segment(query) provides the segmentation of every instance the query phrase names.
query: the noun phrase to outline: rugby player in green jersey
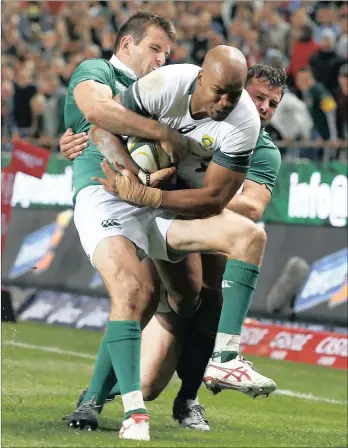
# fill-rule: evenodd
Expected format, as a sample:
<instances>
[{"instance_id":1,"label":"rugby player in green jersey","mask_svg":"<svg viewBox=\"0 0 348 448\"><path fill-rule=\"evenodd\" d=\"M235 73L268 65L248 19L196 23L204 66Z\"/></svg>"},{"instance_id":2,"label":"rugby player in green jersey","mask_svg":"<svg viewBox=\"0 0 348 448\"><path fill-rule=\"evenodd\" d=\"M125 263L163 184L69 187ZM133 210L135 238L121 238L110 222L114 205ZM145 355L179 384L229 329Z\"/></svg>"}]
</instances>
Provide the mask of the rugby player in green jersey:
<instances>
[{"instance_id":1,"label":"rugby player in green jersey","mask_svg":"<svg viewBox=\"0 0 348 448\"><path fill-rule=\"evenodd\" d=\"M113 383L118 379L126 418L120 431L120 437L138 440L149 440L149 422L140 386L140 349L141 335L140 324L149 308L149 299L154 289L149 270L140 261L145 257L176 262L188 253L212 251L221 253L238 261L233 274L243 282L237 287L247 295L252 295L258 274L265 242L265 232L247 219L227 210L215 217L190 221L175 219L176 215L160 208L151 200L152 207L138 207L118 195L114 196L104 191L97 165L101 159L91 142L79 162L74 169L74 220L83 248L105 283L111 300L110 318L98 354L91 382L82 403L68 419L70 425L95 429L98 425L97 414ZM200 80L195 91L197 117L208 117L203 123L216 127L215 122L226 120L234 110L241 110L244 128L230 124L224 127L224 152L216 151L217 159L205 175L216 185L209 188L213 205L201 203L201 217L220 212L242 184L257 138L260 121L255 107L243 89L247 73L246 60L240 51L231 47L222 46L210 51L206 58L205 76L198 75ZM122 67L105 63L95 66L96 60L88 60L79 65L71 78L65 112L66 124L76 131L87 130L89 125L103 126L109 133L101 142L111 161L114 154L110 154L110 140L116 134L135 135L157 141L173 160L187 151L187 141L163 122L141 117L114 100L116 80L112 70L122 71ZM152 55L154 64L144 64L144 48L163 55L169 52L170 32L164 30L163 20L152 22L142 17L139 23L123 31L116 42L116 56L122 48L126 76L131 80L132 76L127 67L132 69L135 78L147 73L144 67L152 70L161 65L161 60ZM178 76L177 81L192 82L199 68L190 65ZM218 82L222 89L227 88L228 93L212 92L212 82ZM188 208L191 213L201 199L202 189ZM144 198L158 196L160 189L147 190ZM266 382L272 390L275 386L272 381L255 373ZM159 41L158 30L167 41L167 47ZM155 81L152 85L153 91L162 86ZM123 158L117 156L114 162L123 163ZM98 181L90 184L91 175ZM164 176L175 171L169 168ZM120 175L119 182L128 182ZM233 117L238 121L237 111ZM205 235L207 229L212 231Z\"/></svg>"},{"instance_id":2,"label":"rugby player in green jersey","mask_svg":"<svg viewBox=\"0 0 348 448\"><path fill-rule=\"evenodd\" d=\"M205 367L212 352L221 306L221 282L226 263L226 259L212 255L202 255L203 275L203 288L200 295L202 303L197 313L189 319L184 319L161 304L156 315L150 322L143 332L142 351L142 387L145 399L149 400L156 398L166 385L176 368L182 382L182 386L174 403L173 416L184 427L202 430L210 429L203 416L203 409L197 401L197 392L200 385ZM246 216L255 221L259 219L270 199L280 163L280 153L262 127L241 194L233 198L228 207ZM270 121L283 94L286 86L286 76L284 72L265 66L260 65L249 68L246 88L257 107L263 126ZM192 286L185 275L185 268L181 271L175 270L169 271L178 295L186 296L188 287ZM73 145L72 137L67 134L62 137L61 145L62 151L69 157L79 154L83 140ZM235 337L236 351L239 352L240 327L245 317L240 318L241 310L237 310L238 320ZM200 259L192 258L192 263L201 263ZM197 280L197 292L201 287L201 283ZM119 394L117 385L112 392ZM175 302L171 302L172 308L176 307ZM243 317L246 313L247 309L241 312ZM229 284L226 279L224 285Z\"/></svg>"},{"instance_id":3,"label":"rugby player in green jersey","mask_svg":"<svg viewBox=\"0 0 348 448\"><path fill-rule=\"evenodd\" d=\"M140 354L141 332L140 323L147 308L148 299L153 293L151 270L146 263L140 263L138 250L122 231L118 220L109 220L110 207L101 201L92 209L93 217L99 222L94 222L88 215L90 209L89 198L98 200L101 187L91 180L91 176L102 175L100 164L103 158L90 140L84 153L73 162L74 220L84 249L93 265L99 272L109 292L111 304L110 319L98 352L95 370L87 393L80 408L68 418L68 425L75 427L96 429L98 423L96 418L98 407L103 403L117 376L120 386L125 415L125 419L119 437L140 440L149 440L149 424L140 386ZM113 97L140 78L163 65L175 38L175 30L173 24L165 19L148 11L139 11L133 15L122 25L116 38L115 53L110 61L99 59L90 59L83 62L76 68L70 80L64 115L66 125L79 135L88 132L92 124L97 125L103 123L103 127L112 133L141 136L159 140L170 156L175 159L175 151L185 148L186 144L179 133L156 121L139 118L114 101ZM172 173L173 169L168 169L164 173Z\"/></svg>"}]
</instances>

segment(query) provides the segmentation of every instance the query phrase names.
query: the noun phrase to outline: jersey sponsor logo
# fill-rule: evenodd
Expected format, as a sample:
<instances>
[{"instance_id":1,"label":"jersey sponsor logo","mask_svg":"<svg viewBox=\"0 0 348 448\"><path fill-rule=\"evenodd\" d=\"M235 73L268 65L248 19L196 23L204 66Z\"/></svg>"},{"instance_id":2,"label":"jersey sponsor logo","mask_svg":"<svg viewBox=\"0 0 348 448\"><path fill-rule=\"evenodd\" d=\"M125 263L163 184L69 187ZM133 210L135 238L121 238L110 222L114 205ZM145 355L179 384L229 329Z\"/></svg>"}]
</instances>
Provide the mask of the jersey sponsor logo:
<instances>
[{"instance_id":1,"label":"jersey sponsor logo","mask_svg":"<svg viewBox=\"0 0 348 448\"><path fill-rule=\"evenodd\" d=\"M207 134L204 134L202 138L202 145L204 149L209 150L211 149L215 141L215 139Z\"/></svg>"},{"instance_id":2,"label":"jersey sponsor logo","mask_svg":"<svg viewBox=\"0 0 348 448\"><path fill-rule=\"evenodd\" d=\"M116 228L120 228L121 226L121 225L117 219L108 219L103 221L102 220L101 226L105 228L111 228L115 227Z\"/></svg>"},{"instance_id":3,"label":"jersey sponsor logo","mask_svg":"<svg viewBox=\"0 0 348 448\"><path fill-rule=\"evenodd\" d=\"M196 129L196 125L189 125L187 126L186 126L182 128L178 129L178 132L182 134L186 134L190 132L195 129Z\"/></svg>"}]
</instances>

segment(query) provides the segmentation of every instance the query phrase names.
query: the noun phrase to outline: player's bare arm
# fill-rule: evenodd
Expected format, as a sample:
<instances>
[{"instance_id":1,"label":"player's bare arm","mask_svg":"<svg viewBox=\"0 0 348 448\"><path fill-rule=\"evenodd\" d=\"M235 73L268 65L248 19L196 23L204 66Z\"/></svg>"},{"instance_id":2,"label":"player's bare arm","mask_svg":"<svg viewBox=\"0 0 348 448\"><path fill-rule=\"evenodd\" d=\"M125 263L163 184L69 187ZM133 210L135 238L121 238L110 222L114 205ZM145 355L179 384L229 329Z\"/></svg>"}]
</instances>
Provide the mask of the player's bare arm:
<instances>
[{"instance_id":1,"label":"player's bare arm","mask_svg":"<svg viewBox=\"0 0 348 448\"><path fill-rule=\"evenodd\" d=\"M200 189L195 189L171 191L162 191L162 202L161 206L165 208L181 215L203 217L219 214L231 200L242 184L245 178L245 173L230 170L211 161L205 174L204 187Z\"/></svg>"},{"instance_id":2,"label":"player's bare arm","mask_svg":"<svg viewBox=\"0 0 348 448\"><path fill-rule=\"evenodd\" d=\"M267 186L263 184L258 183L248 179L246 179L243 186L243 190L240 195L235 195L232 199L227 205L226 208L247 217L255 222L259 220L261 217L271 198L271 193Z\"/></svg>"},{"instance_id":3,"label":"player's bare arm","mask_svg":"<svg viewBox=\"0 0 348 448\"><path fill-rule=\"evenodd\" d=\"M141 185L135 175L121 166L115 164L122 176L118 176L104 161L102 167L107 179L95 178L95 180L103 184L106 191L112 194L119 195L121 199L140 205L146 205L158 208L160 206L184 216L205 217L218 214L223 210L240 187L245 179L245 173L235 172L211 162L208 168L205 178L205 184L203 188L186 190L168 191L156 190ZM167 170L162 170L157 173L164 172Z\"/></svg>"},{"instance_id":4,"label":"player's bare arm","mask_svg":"<svg viewBox=\"0 0 348 448\"><path fill-rule=\"evenodd\" d=\"M139 115L126 108L116 100L113 100L110 87L91 80L80 82L74 89L74 98L79 108L83 114L90 123L114 134L140 137L160 141L163 148L174 161L178 160L176 156L178 153L178 158L186 154L186 143L184 139L178 132L171 129L164 124L159 122Z\"/></svg>"},{"instance_id":5,"label":"player's bare arm","mask_svg":"<svg viewBox=\"0 0 348 448\"><path fill-rule=\"evenodd\" d=\"M91 140L108 161L112 163L117 163L122 165L128 170L129 170L135 174L138 175L140 168L134 161L130 156L128 151L122 139L119 137L97 126L92 126L89 132L89 136Z\"/></svg>"}]
</instances>

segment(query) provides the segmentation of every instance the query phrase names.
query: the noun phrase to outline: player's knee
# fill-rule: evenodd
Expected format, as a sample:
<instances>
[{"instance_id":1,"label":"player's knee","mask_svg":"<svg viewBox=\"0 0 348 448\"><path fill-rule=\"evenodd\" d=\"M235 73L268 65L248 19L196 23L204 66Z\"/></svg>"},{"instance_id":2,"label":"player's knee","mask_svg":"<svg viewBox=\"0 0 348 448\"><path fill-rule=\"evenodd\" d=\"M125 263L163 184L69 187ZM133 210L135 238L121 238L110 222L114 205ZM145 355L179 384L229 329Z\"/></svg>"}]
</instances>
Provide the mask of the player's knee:
<instances>
[{"instance_id":1,"label":"player's knee","mask_svg":"<svg viewBox=\"0 0 348 448\"><path fill-rule=\"evenodd\" d=\"M266 233L262 227L255 223L250 220L245 220L239 231L238 235L234 234L231 239L227 239L227 244L229 244L229 248L230 258L233 258L245 255L252 251L262 252L266 244Z\"/></svg>"},{"instance_id":2,"label":"player's knee","mask_svg":"<svg viewBox=\"0 0 348 448\"><path fill-rule=\"evenodd\" d=\"M191 317L195 312L199 304L200 300L200 294L202 286L202 280L194 278L184 284L180 285L180 288L176 287L171 289L168 295L168 303L170 307L175 313L184 318Z\"/></svg>"},{"instance_id":3,"label":"player's knee","mask_svg":"<svg viewBox=\"0 0 348 448\"><path fill-rule=\"evenodd\" d=\"M267 236L265 230L259 225L255 224L254 227L252 234L250 237L251 239L251 244L260 248L261 250L265 247L267 239Z\"/></svg>"}]
</instances>

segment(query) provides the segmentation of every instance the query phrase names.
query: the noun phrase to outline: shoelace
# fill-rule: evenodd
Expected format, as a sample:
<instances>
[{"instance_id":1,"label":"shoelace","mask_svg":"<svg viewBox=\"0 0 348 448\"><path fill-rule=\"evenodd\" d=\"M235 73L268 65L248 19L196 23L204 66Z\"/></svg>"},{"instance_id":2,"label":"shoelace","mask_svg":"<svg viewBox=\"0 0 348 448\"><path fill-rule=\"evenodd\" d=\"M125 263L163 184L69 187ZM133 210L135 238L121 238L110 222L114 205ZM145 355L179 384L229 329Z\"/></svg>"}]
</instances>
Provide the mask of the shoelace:
<instances>
[{"instance_id":1,"label":"shoelace","mask_svg":"<svg viewBox=\"0 0 348 448\"><path fill-rule=\"evenodd\" d=\"M192 415L193 419L194 419L198 422L196 423L203 423L207 424L208 423L207 420L205 420L203 416L204 406L199 404L193 404L189 406L188 405L188 409Z\"/></svg>"},{"instance_id":2,"label":"shoelace","mask_svg":"<svg viewBox=\"0 0 348 448\"><path fill-rule=\"evenodd\" d=\"M95 403L90 400L84 404L79 406L79 408L77 410L80 412L87 411L91 409L97 411L97 409L101 407L99 404L99 406L95 404Z\"/></svg>"},{"instance_id":3,"label":"shoelace","mask_svg":"<svg viewBox=\"0 0 348 448\"><path fill-rule=\"evenodd\" d=\"M254 370L253 367L253 363L242 356L240 355L239 354L237 359L242 362L246 363L248 365Z\"/></svg>"}]
</instances>

